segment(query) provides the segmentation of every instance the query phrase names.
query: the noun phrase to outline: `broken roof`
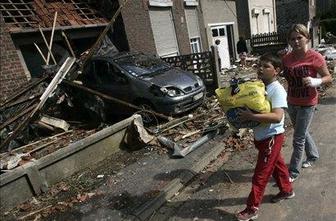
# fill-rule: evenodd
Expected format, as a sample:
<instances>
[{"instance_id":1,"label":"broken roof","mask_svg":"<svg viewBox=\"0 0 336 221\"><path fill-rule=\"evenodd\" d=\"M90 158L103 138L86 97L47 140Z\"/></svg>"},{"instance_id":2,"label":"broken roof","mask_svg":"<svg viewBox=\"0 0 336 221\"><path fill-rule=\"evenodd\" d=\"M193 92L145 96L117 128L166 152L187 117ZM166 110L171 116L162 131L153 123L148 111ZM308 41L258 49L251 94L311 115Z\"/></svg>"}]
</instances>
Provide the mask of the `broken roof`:
<instances>
[{"instance_id":1,"label":"broken roof","mask_svg":"<svg viewBox=\"0 0 336 221\"><path fill-rule=\"evenodd\" d=\"M0 0L0 12L11 32L20 32L29 29L35 29L41 26L41 28L52 28L53 21L56 10L58 14L56 26L76 26L99 25L104 25L108 23L108 20L99 14L97 10L94 9L84 0L16 0Z\"/></svg>"}]
</instances>

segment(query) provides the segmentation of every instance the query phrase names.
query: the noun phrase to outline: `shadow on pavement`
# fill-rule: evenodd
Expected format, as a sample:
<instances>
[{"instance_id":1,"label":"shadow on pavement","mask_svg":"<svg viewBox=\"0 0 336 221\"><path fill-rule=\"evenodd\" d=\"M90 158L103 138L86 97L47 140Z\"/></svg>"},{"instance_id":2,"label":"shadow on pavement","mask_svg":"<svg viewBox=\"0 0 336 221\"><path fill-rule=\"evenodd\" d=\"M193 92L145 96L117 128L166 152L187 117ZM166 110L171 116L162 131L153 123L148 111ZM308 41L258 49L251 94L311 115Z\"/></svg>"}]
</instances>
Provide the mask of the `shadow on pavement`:
<instances>
[{"instance_id":1,"label":"shadow on pavement","mask_svg":"<svg viewBox=\"0 0 336 221\"><path fill-rule=\"evenodd\" d=\"M237 198L215 199L208 200L198 199L190 199L186 201L181 201L169 203L169 207L176 207L180 208L174 217L178 220L178 218L195 220L195 216L196 217L201 220L223 220L227 221L236 220L235 213L236 213L245 208L246 196L242 198ZM233 206L239 206L239 211L238 210L233 213L226 210L226 207L231 207ZM270 203L270 198L271 200L272 195L265 195L263 200L263 204ZM188 201L188 203L181 207L181 203L182 204Z\"/></svg>"},{"instance_id":2,"label":"shadow on pavement","mask_svg":"<svg viewBox=\"0 0 336 221\"><path fill-rule=\"evenodd\" d=\"M320 104L323 105L331 105L336 104L336 97L328 97L320 99Z\"/></svg>"}]
</instances>

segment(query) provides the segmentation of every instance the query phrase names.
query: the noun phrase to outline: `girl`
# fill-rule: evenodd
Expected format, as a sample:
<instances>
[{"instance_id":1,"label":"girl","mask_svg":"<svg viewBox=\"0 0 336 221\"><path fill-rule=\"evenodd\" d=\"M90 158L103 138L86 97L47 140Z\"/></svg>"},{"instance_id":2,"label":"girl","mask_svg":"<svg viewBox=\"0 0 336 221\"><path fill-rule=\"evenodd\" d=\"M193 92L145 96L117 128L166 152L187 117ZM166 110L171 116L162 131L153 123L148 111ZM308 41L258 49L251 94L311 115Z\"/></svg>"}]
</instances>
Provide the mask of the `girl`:
<instances>
[{"instance_id":1,"label":"girl","mask_svg":"<svg viewBox=\"0 0 336 221\"><path fill-rule=\"evenodd\" d=\"M309 38L309 33L306 27L301 24L294 24L288 32L288 44L292 47L292 51L283 56L284 76L288 83L288 111L294 128L293 143L293 151L289 168L290 178L290 182L293 182L299 175L301 167L305 168L311 166L319 157L318 150L314 141L309 132L309 128L313 118L315 108L318 102L318 93L316 88L321 85L333 81L327 67L325 60L322 55L312 49L308 49ZM303 163L303 155L304 151L306 155L305 161ZM318 78L318 73L322 77Z\"/></svg>"}]
</instances>

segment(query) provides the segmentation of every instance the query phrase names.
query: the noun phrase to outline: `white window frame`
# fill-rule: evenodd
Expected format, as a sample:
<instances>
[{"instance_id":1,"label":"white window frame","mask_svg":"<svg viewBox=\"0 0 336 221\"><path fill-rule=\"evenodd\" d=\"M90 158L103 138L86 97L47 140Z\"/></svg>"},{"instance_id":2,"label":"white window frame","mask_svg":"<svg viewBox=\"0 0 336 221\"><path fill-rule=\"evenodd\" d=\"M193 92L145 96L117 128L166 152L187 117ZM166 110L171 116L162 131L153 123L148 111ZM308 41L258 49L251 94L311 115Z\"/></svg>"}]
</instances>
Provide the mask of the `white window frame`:
<instances>
[{"instance_id":1,"label":"white window frame","mask_svg":"<svg viewBox=\"0 0 336 221\"><path fill-rule=\"evenodd\" d=\"M197 0L184 0L185 5L188 6L198 6L199 4Z\"/></svg>"},{"instance_id":2,"label":"white window frame","mask_svg":"<svg viewBox=\"0 0 336 221\"><path fill-rule=\"evenodd\" d=\"M149 0L149 6L158 7L172 7L173 5L173 4L172 0Z\"/></svg>"},{"instance_id":3,"label":"white window frame","mask_svg":"<svg viewBox=\"0 0 336 221\"><path fill-rule=\"evenodd\" d=\"M201 38L198 36L196 37L194 37L190 38L190 45L192 53L198 53L202 52ZM193 49L196 48L199 50L195 52Z\"/></svg>"}]
</instances>

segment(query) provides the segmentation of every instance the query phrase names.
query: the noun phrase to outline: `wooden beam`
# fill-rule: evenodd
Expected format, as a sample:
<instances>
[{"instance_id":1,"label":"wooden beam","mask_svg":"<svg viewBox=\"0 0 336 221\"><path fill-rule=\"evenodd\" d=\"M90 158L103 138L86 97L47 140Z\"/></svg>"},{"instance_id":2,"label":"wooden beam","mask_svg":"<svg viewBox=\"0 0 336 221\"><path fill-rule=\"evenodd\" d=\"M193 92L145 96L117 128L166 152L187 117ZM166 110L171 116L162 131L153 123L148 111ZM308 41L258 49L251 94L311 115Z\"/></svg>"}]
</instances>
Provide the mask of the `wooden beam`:
<instances>
[{"instance_id":1,"label":"wooden beam","mask_svg":"<svg viewBox=\"0 0 336 221\"><path fill-rule=\"evenodd\" d=\"M124 101L113 97L100 92L94 90L78 84L76 83L71 82L67 80L65 80L61 83L64 83L70 86L75 87L82 90L98 96L113 102L119 103L132 108L138 110L146 112L151 113L157 116L167 120L172 120L172 117L167 116L163 114L154 111L148 110L146 110L135 105Z\"/></svg>"},{"instance_id":2,"label":"wooden beam","mask_svg":"<svg viewBox=\"0 0 336 221\"><path fill-rule=\"evenodd\" d=\"M0 130L4 128L10 124L14 122L18 119L25 115L31 111L35 108L37 104L33 105L32 105L28 108L24 110L20 113L18 114L14 117L8 120L2 124L0 126Z\"/></svg>"},{"instance_id":3,"label":"wooden beam","mask_svg":"<svg viewBox=\"0 0 336 221\"><path fill-rule=\"evenodd\" d=\"M0 105L5 105L18 97L27 91L31 89L42 82L46 80L49 76L47 75L45 76L34 82L33 82L25 88L24 88L20 91L15 94L14 94L5 100L3 104Z\"/></svg>"},{"instance_id":4,"label":"wooden beam","mask_svg":"<svg viewBox=\"0 0 336 221\"><path fill-rule=\"evenodd\" d=\"M52 53L50 48L49 47L48 43L44 34L40 26L40 24L38 28L41 34L45 44L46 44L46 46L49 52L48 55L49 55L50 52L50 54L52 58L54 63L57 64L57 63ZM46 63L47 65L47 60L45 61Z\"/></svg>"},{"instance_id":5,"label":"wooden beam","mask_svg":"<svg viewBox=\"0 0 336 221\"><path fill-rule=\"evenodd\" d=\"M72 56L75 57L76 57L74 52L68 39L65 33L63 32L65 31L62 31L62 35L64 38L70 51Z\"/></svg>"},{"instance_id":6,"label":"wooden beam","mask_svg":"<svg viewBox=\"0 0 336 221\"><path fill-rule=\"evenodd\" d=\"M124 0L122 4L119 7L111 19L109 23L105 28L98 38L96 42L94 44L89 50L89 52L87 56L85 58L83 62L83 67L85 67L85 66L88 61L93 55L97 49L97 48L101 43L105 36L109 30L113 25L116 19L119 15L120 14L122 9L126 4L128 1L129 0Z\"/></svg>"},{"instance_id":7,"label":"wooden beam","mask_svg":"<svg viewBox=\"0 0 336 221\"><path fill-rule=\"evenodd\" d=\"M40 49L36 43L34 43L34 45L38 51L40 55L44 61L46 64L47 62L47 61L45 57Z\"/></svg>"},{"instance_id":8,"label":"wooden beam","mask_svg":"<svg viewBox=\"0 0 336 221\"><path fill-rule=\"evenodd\" d=\"M56 10L54 17L54 19L52 29L50 40L50 41L49 45L47 45L49 53L48 51L47 62L46 64L49 65L49 63L50 55L52 54L51 50L52 50L53 39L54 33L55 28L57 19L57 12ZM54 60L54 63L57 64L56 60Z\"/></svg>"}]
</instances>

